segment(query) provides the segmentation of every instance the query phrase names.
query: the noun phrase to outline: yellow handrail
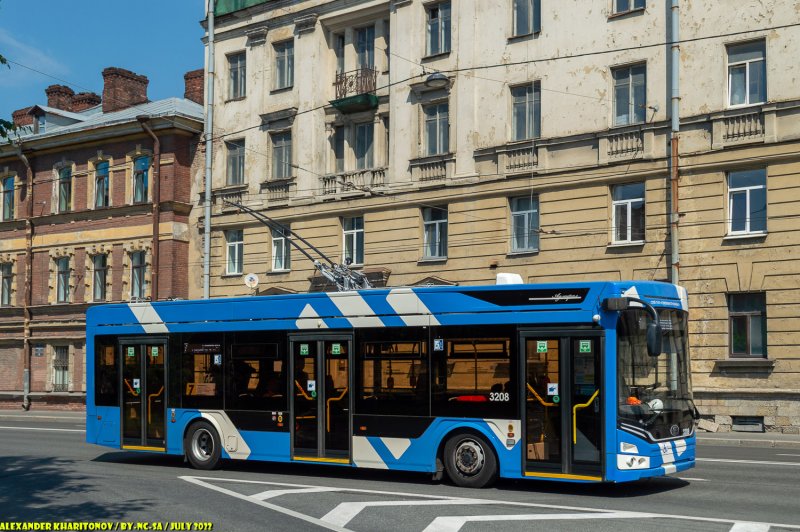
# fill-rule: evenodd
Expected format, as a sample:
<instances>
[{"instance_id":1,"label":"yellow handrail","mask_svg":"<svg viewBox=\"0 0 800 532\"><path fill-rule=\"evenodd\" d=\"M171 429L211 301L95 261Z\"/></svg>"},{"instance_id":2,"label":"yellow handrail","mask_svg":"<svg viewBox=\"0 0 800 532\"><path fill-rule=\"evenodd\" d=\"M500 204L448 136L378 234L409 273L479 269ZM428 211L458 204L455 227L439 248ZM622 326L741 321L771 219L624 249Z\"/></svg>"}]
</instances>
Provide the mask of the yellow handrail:
<instances>
[{"instance_id":1,"label":"yellow handrail","mask_svg":"<svg viewBox=\"0 0 800 532\"><path fill-rule=\"evenodd\" d=\"M139 395L139 392L134 389L129 383L127 379L124 379L124 382L130 391L133 396L135 397Z\"/></svg>"},{"instance_id":2,"label":"yellow handrail","mask_svg":"<svg viewBox=\"0 0 800 532\"><path fill-rule=\"evenodd\" d=\"M573 406L573 416L572 420L573 428L573 444L577 444L577 431L576 414L578 409L582 409L587 407L591 405L599 394L599 389L594 392L589 401L583 404L578 404Z\"/></svg>"},{"instance_id":3,"label":"yellow handrail","mask_svg":"<svg viewBox=\"0 0 800 532\"><path fill-rule=\"evenodd\" d=\"M327 400L326 409L326 418L327 432L330 433L330 403L333 401L337 401L341 400L348 391L348 387L346 387L338 398L331 398Z\"/></svg>"},{"instance_id":4,"label":"yellow handrail","mask_svg":"<svg viewBox=\"0 0 800 532\"><path fill-rule=\"evenodd\" d=\"M525 383L528 389L542 405L547 407L550 406L555 406L555 403L553 403L545 402L539 395L531 386L529 383Z\"/></svg>"},{"instance_id":5,"label":"yellow handrail","mask_svg":"<svg viewBox=\"0 0 800 532\"><path fill-rule=\"evenodd\" d=\"M164 386L162 385L161 389L155 394L150 394L148 397L148 424L151 423L151 417L152 411L151 406L151 402L153 398L157 397L162 394L164 390Z\"/></svg>"},{"instance_id":6,"label":"yellow handrail","mask_svg":"<svg viewBox=\"0 0 800 532\"><path fill-rule=\"evenodd\" d=\"M304 398L310 401L312 398L306 394L302 387L296 379L295 381L294 381L298 389Z\"/></svg>"}]
</instances>

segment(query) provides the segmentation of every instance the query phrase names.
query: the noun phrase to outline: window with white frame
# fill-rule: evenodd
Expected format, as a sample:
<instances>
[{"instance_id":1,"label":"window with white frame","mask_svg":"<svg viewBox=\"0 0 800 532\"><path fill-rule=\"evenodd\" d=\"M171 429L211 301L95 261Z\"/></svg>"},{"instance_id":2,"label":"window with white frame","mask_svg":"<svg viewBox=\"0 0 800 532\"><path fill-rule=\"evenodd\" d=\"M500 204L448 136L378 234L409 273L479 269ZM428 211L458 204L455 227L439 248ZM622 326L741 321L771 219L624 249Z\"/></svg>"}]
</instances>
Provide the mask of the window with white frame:
<instances>
[{"instance_id":1,"label":"window with white frame","mask_svg":"<svg viewBox=\"0 0 800 532\"><path fill-rule=\"evenodd\" d=\"M447 102L429 105L423 107L424 117L425 143L426 149L426 155L435 155L449 153L449 107Z\"/></svg>"},{"instance_id":2,"label":"window with white frame","mask_svg":"<svg viewBox=\"0 0 800 532\"><path fill-rule=\"evenodd\" d=\"M131 299L145 299L145 274L146 272L145 251L138 251L130 253L131 265Z\"/></svg>"},{"instance_id":3,"label":"window with white frame","mask_svg":"<svg viewBox=\"0 0 800 532\"><path fill-rule=\"evenodd\" d=\"M728 293L729 326L729 344L731 357L767 357L766 298L764 292L755 292L753 293Z\"/></svg>"},{"instance_id":4,"label":"window with white frame","mask_svg":"<svg viewBox=\"0 0 800 532\"><path fill-rule=\"evenodd\" d=\"M512 220L511 251L514 253L519 253L537 251L539 247L539 235L540 231L539 216L539 202L537 196L526 196L522 197L512 198L510 203Z\"/></svg>"},{"instance_id":5,"label":"window with white frame","mask_svg":"<svg viewBox=\"0 0 800 532\"><path fill-rule=\"evenodd\" d=\"M275 58L275 72L274 89L277 90L292 87L294 82L294 41L287 41L274 44Z\"/></svg>"},{"instance_id":6,"label":"window with white frame","mask_svg":"<svg viewBox=\"0 0 800 532\"><path fill-rule=\"evenodd\" d=\"M334 129L334 137L333 141L334 145L334 160L335 158L334 171L337 173L341 173L345 171L345 140L346 131L344 126L336 126Z\"/></svg>"},{"instance_id":7,"label":"window with white frame","mask_svg":"<svg viewBox=\"0 0 800 532\"><path fill-rule=\"evenodd\" d=\"M451 2L442 2L432 5L427 8L427 55L435 55L450 52L451 48Z\"/></svg>"},{"instance_id":8,"label":"window with white frame","mask_svg":"<svg viewBox=\"0 0 800 532\"><path fill-rule=\"evenodd\" d=\"M243 230L225 230L226 250L226 274L230 275L235 274L241 274L243 271Z\"/></svg>"},{"instance_id":9,"label":"window with white frame","mask_svg":"<svg viewBox=\"0 0 800 532\"><path fill-rule=\"evenodd\" d=\"M369 169L374 167L374 157L373 153L374 137L374 122L355 124L355 147L356 169Z\"/></svg>"},{"instance_id":10,"label":"window with white frame","mask_svg":"<svg viewBox=\"0 0 800 532\"><path fill-rule=\"evenodd\" d=\"M57 192L58 194L58 212L60 213L69 212L72 208L72 171L70 167L63 167L58 172Z\"/></svg>"},{"instance_id":11,"label":"window with white frame","mask_svg":"<svg viewBox=\"0 0 800 532\"><path fill-rule=\"evenodd\" d=\"M332 38L334 51L336 60L336 73L341 74L345 72L345 34L334 34Z\"/></svg>"},{"instance_id":12,"label":"window with white frame","mask_svg":"<svg viewBox=\"0 0 800 532\"><path fill-rule=\"evenodd\" d=\"M364 220L362 216L356 217L346 217L342 219L343 231L343 256L345 264L364 265Z\"/></svg>"},{"instance_id":13,"label":"window with white frame","mask_svg":"<svg viewBox=\"0 0 800 532\"><path fill-rule=\"evenodd\" d=\"M728 233L732 235L762 234L767 232L767 203L766 170L762 169L741 171L729 172L728 177L728 196L729 222Z\"/></svg>"},{"instance_id":14,"label":"window with white frame","mask_svg":"<svg viewBox=\"0 0 800 532\"><path fill-rule=\"evenodd\" d=\"M69 288L71 272L70 267L70 261L69 257L60 257L55 260L56 270L56 303L65 303L69 302L70 298Z\"/></svg>"},{"instance_id":15,"label":"window with white frame","mask_svg":"<svg viewBox=\"0 0 800 532\"><path fill-rule=\"evenodd\" d=\"M640 64L631 66L616 68L612 70L612 74L614 86L614 126L642 123L646 120L646 64Z\"/></svg>"},{"instance_id":16,"label":"window with white frame","mask_svg":"<svg viewBox=\"0 0 800 532\"><path fill-rule=\"evenodd\" d=\"M612 186L612 211L613 243L639 243L645 241L645 183L630 183Z\"/></svg>"},{"instance_id":17,"label":"window with white frame","mask_svg":"<svg viewBox=\"0 0 800 532\"><path fill-rule=\"evenodd\" d=\"M5 306L11 306L12 284L13 278L12 267L12 263L2 263L0 266L0 305Z\"/></svg>"},{"instance_id":18,"label":"window with white frame","mask_svg":"<svg viewBox=\"0 0 800 532\"><path fill-rule=\"evenodd\" d=\"M148 178L150 163L150 158L146 156L139 157L134 160L133 180L132 184L133 188L133 203L143 203L147 201L148 197Z\"/></svg>"},{"instance_id":19,"label":"window with white frame","mask_svg":"<svg viewBox=\"0 0 800 532\"><path fill-rule=\"evenodd\" d=\"M513 0L513 36L522 36L540 32L541 30L541 0Z\"/></svg>"},{"instance_id":20,"label":"window with white frame","mask_svg":"<svg viewBox=\"0 0 800 532\"><path fill-rule=\"evenodd\" d=\"M69 384L69 346L54 346L53 373L53 382L52 391L57 392L67 392Z\"/></svg>"},{"instance_id":21,"label":"window with white frame","mask_svg":"<svg viewBox=\"0 0 800 532\"><path fill-rule=\"evenodd\" d=\"M93 281L93 301L105 301L107 293L106 292L107 274L108 270L107 259L107 254L97 254L92 257Z\"/></svg>"},{"instance_id":22,"label":"window with white frame","mask_svg":"<svg viewBox=\"0 0 800 532\"><path fill-rule=\"evenodd\" d=\"M736 106L757 104L766 102L766 75L765 40L761 40L740 44L727 46L728 64L728 78L729 106Z\"/></svg>"},{"instance_id":23,"label":"window with white frame","mask_svg":"<svg viewBox=\"0 0 800 532\"><path fill-rule=\"evenodd\" d=\"M355 29L356 61L356 65L358 69L375 69L375 25Z\"/></svg>"},{"instance_id":24,"label":"window with white frame","mask_svg":"<svg viewBox=\"0 0 800 532\"><path fill-rule=\"evenodd\" d=\"M447 257L448 235L448 214L447 207L428 207L422 209L423 225L423 259L439 259Z\"/></svg>"},{"instance_id":25,"label":"window with white frame","mask_svg":"<svg viewBox=\"0 0 800 532\"><path fill-rule=\"evenodd\" d=\"M109 161L100 161L95 166L95 208L109 207Z\"/></svg>"},{"instance_id":26,"label":"window with white frame","mask_svg":"<svg viewBox=\"0 0 800 532\"><path fill-rule=\"evenodd\" d=\"M614 13L619 14L645 8L645 0L614 0Z\"/></svg>"},{"instance_id":27,"label":"window with white frame","mask_svg":"<svg viewBox=\"0 0 800 532\"><path fill-rule=\"evenodd\" d=\"M232 100L246 97L246 52L241 52L227 56L229 70L228 99Z\"/></svg>"},{"instance_id":28,"label":"window with white frame","mask_svg":"<svg viewBox=\"0 0 800 532\"><path fill-rule=\"evenodd\" d=\"M271 230L272 240L272 271L286 271L291 269L291 245L289 242L290 234L288 225L280 228Z\"/></svg>"},{"instance_id":29,"label":"window with white frame","mask_svg":"<svg viewBox=\"0 0 800 532\"><path fill-rule=\"evenodd\" d=\"M13 220L15 215L15 205L14 201L15 195L15 176L9 176L3 178L0 182L0 187L2 187L2 220L5 221Z\"/></svg>"},{"instance_id":30,"label":"window with white frame","mask_svg":"<svg viewBox=\"0 0 800 532\"><path fill-rule=\"evenodd\" d=\"M227 151L227 160L226 185L239 185L244 183L245 155L245 139L240 139L225 143Z\"/></svg>"},{"instance_id":31,"label":"window with white frame","mask_svg":"<svg viewBox=\"0 0 800 532\"><path fill-rule=\"evenodd\" d=\"M517 141L536 138L540 137L541 123L541 100L540 82L510 88L511 89L512 101L512 132L513 140Z\"/></svg>"},{"instance_id":32,"label":"window with white frame","mask_svg":"<svg viewBox=\"0 0 800 532\"><path fill-rule=\"evenodd\" d=\"M290 132L274 133L271 137L273 147L272 152L273 157L272 164L272 175L273 179L284 179L292 176L292 168L291 164L292 152L292 138Z\"/></svg>"}]
</instances>

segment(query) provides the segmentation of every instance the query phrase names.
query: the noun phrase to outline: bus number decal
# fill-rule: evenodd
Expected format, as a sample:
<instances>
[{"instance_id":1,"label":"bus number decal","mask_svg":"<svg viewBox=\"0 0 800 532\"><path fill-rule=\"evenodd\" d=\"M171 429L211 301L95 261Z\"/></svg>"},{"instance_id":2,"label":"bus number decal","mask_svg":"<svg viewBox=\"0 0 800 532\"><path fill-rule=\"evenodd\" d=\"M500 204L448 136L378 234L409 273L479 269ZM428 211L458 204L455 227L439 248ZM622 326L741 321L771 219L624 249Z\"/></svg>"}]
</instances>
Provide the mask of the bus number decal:
<instances>
[{"instance_id":1,"label":"bus number decal","mask_svg":"<svg viewBox=\"0 0 800 532\"><path fill-rule=\"evenodd\" d=\"M490 401L494 402L498 401L502 401L505 402L510 400L509 395L509 393L505 392L491 392L490 395Z\"/></svg>"}]
</instances>

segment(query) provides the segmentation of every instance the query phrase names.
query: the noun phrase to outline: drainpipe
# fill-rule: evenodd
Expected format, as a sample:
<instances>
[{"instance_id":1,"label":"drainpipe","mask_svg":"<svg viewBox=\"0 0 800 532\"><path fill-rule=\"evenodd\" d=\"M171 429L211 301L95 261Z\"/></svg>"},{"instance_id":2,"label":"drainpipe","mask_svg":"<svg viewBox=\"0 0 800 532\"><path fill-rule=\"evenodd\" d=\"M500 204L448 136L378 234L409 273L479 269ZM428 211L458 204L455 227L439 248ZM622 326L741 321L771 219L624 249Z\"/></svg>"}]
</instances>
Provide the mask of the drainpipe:
<instances>
[{"instance_id":1,"label":"drainpipe","mask_svg":"<svg viewBox=\"0 0 800 532\"><path fill-rule=\"evenodd\" d=\"M204 212L203 286L203 299L210 299L210 254L211 220L212 170L212 149L215 69L214 63L215 59L214 52L214 12L216 0L208 0L207 8L208 26L208 38L206 68L206 89L205 104L206 108L205 125L205 179Z\"/></svg>"},{"instance_id":2,"label":"drainpipe","mask_svg":"<svg viewBox=\"0 0 800 532\"><path fill-rule=\"evenodd\" d=\"M31 381L31 359L32 355L31 334L31 313L30 308L32 304L32 271L33 267L32 252L32 240L34 228L32 219L33 215L33 172L28 158L23 154L21 143L17 147L17 155L26 169L26 192L27 196L25 222L26 227L25 236L26 249L25 254L25 272L23 302L23 359L24 363L23 372L23 402L22 406L25 410L29 410L31 405L30 395Z\"/></svg>"},{"instance_id":3,"label":"drainpipe","mask_svg":"<svg viewBox=\"0 0 800 532\"><path fill-rule=\"evenodd\" d=\"M139 115L137 119L147 134L151 136L153 140L154 166L152 185L153 209L153 222L152 265L151 282L152 286L151 295L151 301L158 301L159 273L159 238L160 230L159 226L160 218L160 160L161 156L160 141L148 125L149 116L143 115Z\"/></svg>"},{"instance_id":4,"label":"drainpipe","mask_svg":"<svg viewBox=\"0 0 800 532\"><path fill-rule=\"evenodd\" d=\"M671 274L670 278L672 283L678 284L680 263L679 244L679 149L680 108L679 73L680 57L679 34L679 0L671 0L671 33L670 37L671 47L671 130L670 143L671 153L669 159L669 188L671 192L670 211Z\"/></svg>"}]
</instances>

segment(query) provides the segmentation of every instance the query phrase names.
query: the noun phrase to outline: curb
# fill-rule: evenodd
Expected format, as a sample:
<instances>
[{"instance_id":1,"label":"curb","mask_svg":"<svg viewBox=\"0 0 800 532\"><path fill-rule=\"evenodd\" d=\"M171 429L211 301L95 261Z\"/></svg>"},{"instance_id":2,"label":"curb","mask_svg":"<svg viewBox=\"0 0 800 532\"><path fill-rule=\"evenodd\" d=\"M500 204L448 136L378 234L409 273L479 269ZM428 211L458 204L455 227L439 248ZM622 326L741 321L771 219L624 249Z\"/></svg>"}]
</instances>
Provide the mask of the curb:
<instances>
[{"instance_id":1,"label":"curb","mask_svg":"<svg viewBox=\"0 0 800 532\"><path fill-rule=\"evenodd\" d=\"M756 448L800 449L800 441L773 440L763 439L726 438L703 438L698 435L698 445L719 446L726 446Z\"/></svg>"}]
</instances>

